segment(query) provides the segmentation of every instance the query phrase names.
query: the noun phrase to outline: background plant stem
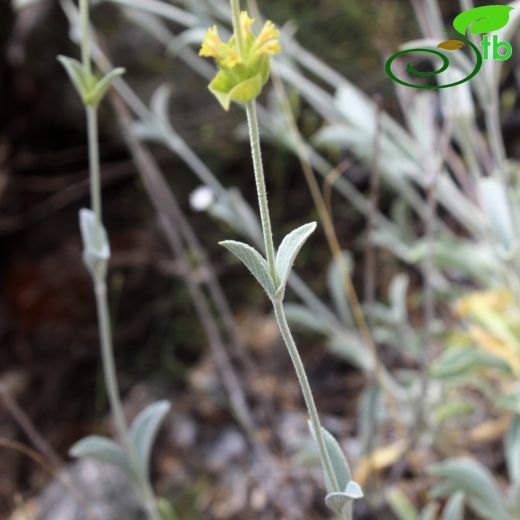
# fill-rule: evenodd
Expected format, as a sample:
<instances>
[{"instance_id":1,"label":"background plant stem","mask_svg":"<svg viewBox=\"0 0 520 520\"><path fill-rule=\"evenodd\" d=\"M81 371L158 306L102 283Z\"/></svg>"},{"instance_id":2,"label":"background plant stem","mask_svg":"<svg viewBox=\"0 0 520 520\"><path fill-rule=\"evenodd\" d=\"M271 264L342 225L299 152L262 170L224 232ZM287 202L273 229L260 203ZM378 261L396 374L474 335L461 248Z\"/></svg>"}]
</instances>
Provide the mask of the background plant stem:
<instances>
[{"instance_id":1,"label":"background plant stem","mask_svg":"<svg viewBox=\"0 0 520 520\"><path fill-rule=\"evenodd\" d=\"M97 313L100 335L103 371L110 406L119 436L136 471L138 495L149 520L160 520L152 488L148 477L140 464L138 454L130 439L128 427L120 397L114 357L110 316L108 303L105 271L93 273L93 279ZM99 148L98 115L98 109L97 105L85 105L86 112L89 155L89 167L91 198L91 207L96 219L96 239L99 246L102 239L101 233L102 227L102 205ZM80 0L81 27L82 31L81 46L82 62L86 71L91 74L92 68L90 57L90 34L89 5L88 0Z\"/></svg>"},{"instance_id":2,"label":"background plant stem","mask_svg":"<svg viewBox=\"0 0 520 520\"><path fill-rule=\"evenodd\" d=\"M80 8L81 30L81 49L82 63L88 73L91 73L90 48L90 28L89 5L89 0L80 0Z\"/></svg>"},{"instance_id":3,"label":"background plant stem","mask_svg":"<svg viewBox=\"0 0 520 520\"><path fill-rule=\"evenodd\" d=\"M99 326L104 375L105 382L110 405L118 433L122 440L128 436L128 428L119 395L119 391L115 367L112 344L112 335L108 308L106 282L102 280L95 283L95 291L98 321Z\"/></svg>"},{"instance_id":4,"label":"background plant stem","mask_svg":"<svg viewBox=\"0 0 520 520\"><path fill-rule=\"evenodd\" d=\"M97 106L86 106L89 152L90 174L91 205L92 209L95 215L97 226L100 227L102 223L101 183L100 176L100 162L99 155L98 132L98 111ZM98 242L100 237L98 232Z\"/></svg>"}]
</instances>

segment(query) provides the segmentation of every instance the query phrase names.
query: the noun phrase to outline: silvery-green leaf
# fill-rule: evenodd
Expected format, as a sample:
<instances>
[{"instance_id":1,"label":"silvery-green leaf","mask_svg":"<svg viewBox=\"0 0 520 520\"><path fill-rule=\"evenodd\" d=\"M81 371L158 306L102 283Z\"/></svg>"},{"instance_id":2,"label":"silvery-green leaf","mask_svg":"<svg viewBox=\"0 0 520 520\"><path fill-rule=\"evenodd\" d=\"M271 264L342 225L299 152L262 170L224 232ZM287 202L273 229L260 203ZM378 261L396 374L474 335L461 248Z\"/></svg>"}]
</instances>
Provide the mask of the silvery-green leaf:
<instances>
[{"instance_id":1,"label":"silvery-green leaf","mask_svg":"<svg viewBox=\"0 0 520 520\"><path fill-rule=\"evenodd\" d=\"M389 506L396 517L400 520L418 520L418 512L405 494L398 488L394 487L388 492L386 496Z\"/></svg>"},{"instance_id":2,"label":"silvery-green leaf","mask_svg":"<svg viewBox=\"0 0 520 520\"><path fill-rule=\"evenodd\" d=\"M438 517L439 506L434 503L430 503L432 504L427 505L421 512L419 519L420 520L436 520Z\"/></svg>"},{"instance_id":3,"label":"silvery-green leaf","mask_svg":"<svg viewBox=\"0 0 520 520\"><path fill-rule=\"evenodd\" d=\"M150 458L153 445L160 426L170 409L170 404L166 401L162 401L152 404L145 408L134 420L130 428L129 436L138 453L141 465L144 471L145 475L148 475Z\"/></svg>"},{"instance_id":4,"label":"silvery-green leaf","mask_svg":"<svg viewBox=\"0 0 520 520\"><path fill-rule=\"evenodd\" d=\"M437 425L441 425L445 422L455 418L467 417L476 412L475 406L471 402L459 400L448 400L441 404L434 410L433 416Z\"/></svg>"},{"instance_id":5,"label":"silvery-green leaf","mask_svg":"<svg viewBox=\"0 0 520 520\"><path fill-rule=\"evenodd\" d=\"M250 205L246 202L241 193L237 188L230 188L224 192L220 192L213 204L209 207L208 211L212 216L221 220L228 224L231 228L243 234L258 243L262 242L262 231L257 217Z\"/></svg>"},{"instance_id":6,"label":"silvery-green leaf","mask_svg":"<svg viewBox=\"0 0 520 520\"><path fill-rule=\"evenodd\" d=\"M431 474L442 479L439 485L432 490L432 496L449 496L458 491L464 492L468 504L472 510L486 520L511 520L504 505L505 501L490 471L480 463L470 459L460 458L445 461L428 468Z\"/></svg>"},{"instance_id":7,"label":"silvery-green leaf","mask_svg":"<svg viewBox=\"0 0 520 520\"><path fill-rule=\"evenodd\" d=\"M509 477L512 482L517 485L520 485L520 416L516 415L513 419L505 438L505 455Z\"/></svg>"},{"instance_id":8,"label":"silvery-green leaf","mask_svg":"<svg viewBox=\"0 0 520 520\"><path fill-rule=\"evenodd\" d=\"M430 370L431 377L442 380L457 380L475 376L475 372L483 368L490 368L501 369L508 373L507 364L493 356L482 351L471 348L460 347L454 347L444 351L434 362Z\"/></svg>"},{"instance_id":9,"label":"silvery-green leaf","mask_svg":"<svg viewBox=\"0 0 520 520\"><path fill-rule=\"evenodd\" d=\"M44 0L11 0L11 4L14 11L22 10L23 9L39 2L41 2Z\"/></svg>"},{"instance_id":10,"label":"silvery-green leaf","mask_svg":"<svg viewBox=\"0 0 520 520\"><path fill-rule=\"evenodd\" d=\"M335 493L330 493L326 496L325 501L326 505L333 511L343 520L352 520L352 499L343 493L339 492L333 492Z\"/></svg>"},{"instance_id":11,"label":"silvery-green leaf","mask_svg":"<svg viewBox=\"0 0 520 520\"><path fill-rule=\"evenodd\" d=\"M349 275L352 271L352 266L353 264L351 255L348 252L344 251L339 258L333 258L329 266L327 277L328 289L333 298L335 306L339 315L345 324L350 325L353 321L345 290L346 285L342 275L345 268Z\"/></svg>"},{"instance_id":12,"label":"silvery-green leaf","mask_svg":"<svg viewBox=\"0 0 520 520\"><path fill-rule=\"evenodd\" d=\"M374 361L361 337L355 331L354 333L346 329L330 336L327 341L327 345L330 351L334 353L338 356L348 361L364 371L369 372L373 369Z\"/></svg>"},{"instance_id":13,"label":"silvery-green leaf","mask_svg":"<svg viewBox=\"0 0 520 520\"><path fill-rule=\"evenodd\" d=\"M347 485L344 492L332 492L327 495L325 501L328 507L337 513L342 520L352 520L352 501L364 497L363 492L360 486L355 481L350 481Z\"/></svg>"},{"instance_id":14,"label":"silvery-green leaf","mask_svg":"<svg viewBox=\"0 0 520 520\"><path fill-rule=\"evenodd\" d=\"M84 262L94 279L97 280L104 278L110 256L110 248L105 229L102 224L98 223L94 212L88 209L80 209L80 229L84 247L83 256Z\"/></svg>"},{"instance_id":15,"label":"silvery-green leaf","mask_svg":"<svg viewBox=\"0 0 520 520\"><path fill-rule=\"evenodd\" d=\"M171 95L171 87L166 84L162 84L153 92L150 103L150 107L153 113L162 121L169 121L169 106Z\"/></svg>"},{"instance_id":16,"label":"silvery-green leaf","mask_svg":"<svg viewBox=\"0 0 520 520\"><path fill-rule=\"evenodd\" d=\"M398 323L404 323L407 319L408 314L406 298L409 285L409 277L405 274L398 274L392 280L389 290L389 298L395 318Z\"/></svg>"},{"instance_id":17,"label":"silvery-green leaf","mask_svg":"<svg viewBox=\"0 0 520 520\"><path fill-rule=\"evenodd\" d=\"M171 40L167 48L168 53L177 54L186 47L194 45L200 45L204 39L207 32L206 28L198 27L194 27L196 28L191 28L184 31Z\"/></svg>"},{"instance_id":18,"label":"silvery-green leaf","mask_svg":"<svg viewBox=\"0 0 520 520\"><path fill-rule=\"evenodd\" d=\"M347 486L351 480L352 477L350 467L346 458L339 444L336 440L323 426L321 429L326 449L330 458L334 473L339 489L346 490ZM326 475L326 486L329 493L334 493L336 490ZM309 427L317 443L316 436L311 423L309 421Z\"/></svg>"},{"instance_id":19,"label":"silvery-green leaf","mask_svg":"<svg viewBox=\"0 0 520 520\"><path fill-rule=\"evenodd\" d=\"M344 494L346 496L353 500L363 498L364 494L360 485L356 482L351 480L352 481L349 481L345 489Z\"/></svg>"},{"instance_id":20,"label":"silvery-green leaf","mask_svg":"<svg viewBox=\"0 0 520 520\"><path fill-rule=\"evenodd\" d=\"M276 290L278 297L283 298L287 282L296 257L298 253L310 235L316 228L316 223L314 222L302 226L288 234L283 240L278 250L276 257L276 269L279 280L279 285Z\"/></svg>"},{"instance_id":21,"label":"silvery-green leaf","mask_svg":"<svg viewBox=\"0 0 520 520\"><path fill-rule=\"evenodd\" d=\"M507 255L510 253L518 246L518 241L516 237L515 225L511 207L511 202L506 187L498 180L492 177L481 179L478 186L479 190L479 198L486 214L488 218L497 241L502 247Z\"/></svg>"},{"instance_id":22,"label":"silvery-green leaf","mask_svg":"<svg viewBox=\"0 0 520 520\"><path fill-rule=\"evenodd\" d=\"M172 38L172 33L164 21L158 17L136 9L122 7L121 10L125 17L132 23L149 34L153 35L156 40L167 46Z\"/></svg>"},{"instance_id":23,"label":"silvery-green leaf","mask_svg":"<svg viewBox=\"0 0 520 520\"><path fill-rule=\"evenodd\" d=\"M78 458L91 458L109 464L118 468L126 474L132 481L136 478L130 462L128 456L119 444L107 438L100 436L88 436L74 444L69 452L71 456Z\"/></svg>"},{"instance_id":24,"label":"silvery-green leaf","mask_svg":"<svg viewBox=\"0 0 520 520\"><path fill-rule=\"evenodd\" d=\"M501 408L512 412L517 415L520 415L520 387L517 382L507 394L503 394L496 397L496 401L497 405Z\"/></svg>"},{"instance_id":25,"label":"silvery-green leaf","mask_svg":"<svg viewBox=\"0 0 520 520\"><path fill-rule=\"evenodd\" d=\"M330 330L327 324L319 314L313 312L305 305L290 303L284 305L287 320L292 324L312 331L318 333L325 334Z\"/></svg>"},{"instance_id":26,"label":"silvery-green leaf","mask_svg":"<svg viewBox=\"0 0 520 520\"><path fill-rule=\"evenodd\" d=\"M457 492L449 499L445 507L442 515L441 520L464 520L464 503L465 497L463 492Z\"/></svg>"},{"instance_id":27,"label":"silvery-green leaf","mask_svg":"<svg viewBox=\"0 0 520 520\"><path fill-rule=\"evenodd\" d=\"M249 270L267 293L270 298L274 298L275 294L275 289L273 280L266 261L255 249L250 246L240 242L232 241L224 241L219 244L226 248L238 258Z\"/></svg>"},{"instance_id":28,"label":"silvery-green leaf","mask_svg":"<svg viewBox=\"0 0 520 520\"><path fill-rule=\"evenodd\" d=\"M111 71L107 74L101 79L96 81L95 85L90 90L86 95L84 99L87 104L92 105L96 105L100 103L103 99L106 93L114 81L125 73L125 68L116 68Z\"/></svg>"},{"instance_id":29,"label":"silvery-green leaf","mask_svg":"<svg viewBox=\"0 0 520 520\"><path fill-rule=\"evenodd\" d=\"M415 139L419 152L419 156L427 157L435 169L437 164L440 164L438 151L435 147L436 143L435 126L436 111L437 111L435 99L437 95L436 93L427 91L411 98L409 102L410 110L408 116L409 124L411 132Z\"/></svg>"},{"instance_id":30,"label":"silvery-green leaf","mask_svg":"<svg viewBox=\"0 0 520 520\"><path fill-rule=\"evenodd\" d=\"M141 120L139 121L135 121L132 123L132 127L135 134L141 141L147 142L151 142L164 143L164 135L161 131L159 127L150 121Z\"/></svg>"},{"instance_id":31,"label":"silvery-green leaf","mask_svg":"<svg viewBox=\"0 0 520 520\"><path fill-rule=\"evenodd\" d=\"M183 26L196 26L200 24L200 19L187 10L178 7L169 3L155 1L125 0L111 0L112 3L130 7L139 11L143 11L162 18L166 20L170 20Z\"/></svg>"},{"instance_id":32,"label":"silvery-green leaf","mask_svg":"<svg viewBox=\"0 0 520 520\"><path fill-rule=\"evenodd\" d=\"M366 451L373 440L372 435L375 429L380 422L382 417L382 395L380 386L376 384L370 384L365 387L361 395L358 406L358 417L359 431L358 436L361 441L364 453Z\"/></svg>"},{"instance_id":33,"label":"silvery-green leaf","mask_svg":"<svg viewBox=\"0 0 520 520\"><path fill-rule=\"evenodd\" d=\"M75 59L63 56L58 56L58 59L65 69L66 72L82 100L85 100L90 90L95 82L95 78L87 73L82 63Z\"/></svg>"},{"instance_id":34,"label":"silvery-green leaf","mask_svg":"<svg viewBox=\"0 0 520 520\"><path fill-rule=\"evenodd\" d=\"M471 125L475 124L475 104L473 100L470 83L459 84L456 88L448 89L441 89L440 93L441 97L441 106L443 114L445 118L454 118L459 124L465 122ZM466 77L461 69L452 69L448 68L447 73L447 83L454 83L462 80ZM452 90L452 96L448 95L450 90Z\"/></svg>"}]
</instances>

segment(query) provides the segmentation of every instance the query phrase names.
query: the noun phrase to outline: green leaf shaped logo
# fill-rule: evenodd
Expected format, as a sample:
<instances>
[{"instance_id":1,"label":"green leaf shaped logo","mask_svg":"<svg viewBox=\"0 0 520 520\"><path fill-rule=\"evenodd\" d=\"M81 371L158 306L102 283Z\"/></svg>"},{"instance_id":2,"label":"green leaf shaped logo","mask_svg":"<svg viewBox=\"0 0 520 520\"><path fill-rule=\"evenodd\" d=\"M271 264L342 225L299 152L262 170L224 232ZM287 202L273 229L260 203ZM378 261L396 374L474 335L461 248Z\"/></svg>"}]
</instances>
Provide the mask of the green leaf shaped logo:
<instances>
[{"instance_id":1,"label":"green leaf shaped logo","mask_svg":"<svg viewBox=\"0 0 520 520\"><path fill-rule=\"evenodd\" d=\"M459 33L464 35L469 28L471 34L481 34L496 31L507 25L512 7L500 5L489 5L475 8L465 11L456 17L453 22L453 26Z\"/></svg>"}]
</instances>

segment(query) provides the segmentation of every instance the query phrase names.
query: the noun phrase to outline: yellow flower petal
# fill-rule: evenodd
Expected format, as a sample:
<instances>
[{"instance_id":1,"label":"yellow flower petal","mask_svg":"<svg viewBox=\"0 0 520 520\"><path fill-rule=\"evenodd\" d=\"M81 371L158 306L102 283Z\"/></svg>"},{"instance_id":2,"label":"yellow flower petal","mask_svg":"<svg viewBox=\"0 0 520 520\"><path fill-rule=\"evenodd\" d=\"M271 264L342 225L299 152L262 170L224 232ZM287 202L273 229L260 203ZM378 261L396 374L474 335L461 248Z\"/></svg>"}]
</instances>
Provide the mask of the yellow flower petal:
<instances>
[{"instance_id":1,"label":"yellow flower petal","mask_svg":"<svg viewBox=\"0 0 520 520\"><path fill-rule=\"evenodd\" d=\"M242 33L244 46L243 55L238 51L237 34L234 34L228 42L223 42L220 37L216 25L209 29L205 37L199 52L199 56L210 57L215 59L219 71L210 85L210 90L217 98L225 110L229 109L231 101L242 103L255 99L261 92L263 87L269 79L269 57L282 51L279 39L279 31L271 21L266 22L258 38L253 31L252 26L254 21L245 10L240 15L240 26L238 30Z\"/></svg>"},{"instance_id":2,"label":"yellow flower petal","mask_svg":"<svg viewBox=\"0 0 520 520\"><path fill-rule=\"evenodd\" d=\"M281 52L281 46L280 42L276 40L277 41L272 41L268 42L264 45L261 47L261 51L269 55L273 55L277 54Z\"/></svg>"},{"instance_id":3,"label":"yellow flower petal","mask_svg":"<svg viewBox=\"0 0 520 520\"><path fill-rule=\"evenodd\" d=\"M489 353L506 362L516 376L520 376L520 361L516 354L514 347L509 344L502 341L498 338L478 326L472 326L469 330L469 336L480 348Z\"/></svg>"},{"instance_id":4,"label":"yellow flower petal","mask_svg":"<svg viewBox=\"0 0 520 520\"><path fill-rule=\"evenodd\" d=\"M257 39L259 44L263 44L270 40L274 39L278 39L280 35L279 31L275 25L271 21L267 21L261 31Z\"/></svg>"},{"instance_id":5,"label":"yellow flower petal","mask_svg":"<svg viewBox=\"0 0 520 520\"><path fill-rule=\"evenodd\" d=\"M240 57L239 57L237 52L232 50L229 50L228 54L222 61L222 65L229 68L233 68L237 64L241 63Z\"/></svg>"},{"instance_id":6,"label":"yellow flower petal","mask_svg":"<svg viewBox=\"0 0 520 520\"><path fill-rule=\"evenodd\" d=\"M278 54L281 50L281 45L279 39L280 34L279 31L271 21L267 21L264 26L260 34L256 39L253 46L253 53L257 56L262 55L260 54L273 55Z\"/></svg>"},{"instance_id":7,"label":"yellow flower petal","mask_svg":"<svg viewBox=\"0 0 520 520\"><path fill-rule=\"evenodd\" d=\"M215 25L209 29L203 41L202 46L198 54L203 57L209 57L218 58L222 51L225 44L221 39L219 35L217 26Z\"/></svg>"},{"instance_id":8,"label":"yellow flower petal","mask_svg":"<svg viewBox=\"0 0 520 520\"><path fill-rule=\"evenodd\" d=\"M497 290L480 291L476 291L461 298L456 302L454 309L456 314L460 317L467 317L475 312L478 308L486 308L496 310L503 313L513 302L513 295L506 289L495 289Z\"/></svg>"},{"instance_id":9,"label":"yellow flower petal","mask_svg":"<svg viewBox=\"0 0 520 520\"><path fill-rule=\"evenodd\" d=\"M246 36L251 27L254 22L254 19L250 18L247 12L248 11L242 11L240 15L240 25L242 33Z\"/></svg>"},{"instance_id":10,"label":"yellow flower petal","mask_svg":"<svg viewBox=\"0 0 520 520\"><path fill-rule=\"evenodd\" d=\"M372 473L383 470L398 460L406 450L406 443L402 440L377 449L369 455L360 460L356 469L354 477L355 481L362 485L366 483Z\"/></svg>"}]
</instances>

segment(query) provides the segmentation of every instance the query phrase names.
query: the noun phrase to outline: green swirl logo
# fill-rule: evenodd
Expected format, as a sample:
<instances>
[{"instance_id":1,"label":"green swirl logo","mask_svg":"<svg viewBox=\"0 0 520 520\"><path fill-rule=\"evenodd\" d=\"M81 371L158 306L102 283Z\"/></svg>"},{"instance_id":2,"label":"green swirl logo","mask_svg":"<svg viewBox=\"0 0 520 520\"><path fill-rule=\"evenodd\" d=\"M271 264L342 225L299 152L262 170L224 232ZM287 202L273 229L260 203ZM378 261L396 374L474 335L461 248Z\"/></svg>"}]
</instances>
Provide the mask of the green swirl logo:
<instances>
[{"instance_id":1,"label":"green swirl logo","mask_svg":"<svg viewBox=\"0 0 520 520\"><path fill-rule=\"evenodd\" d=\"M499 30L509 23L510 12L512 8L508 6L492 5L474 8L459 14L453 21L454 28L461 36L456 39L444 41L438 44L437 48L446 51L455 51L468 46L473 52L475 56L474 69L465 77L452 83L431 85L419 85L400 78L393 72L392 66L397 59L405 55L421 53L441 59L441 65L434 70L426 72L417 70L410 62L405 68L410 76L421 77L435 77L446 71L450 65L449 57L439 50L428 48L416 48L402 50L391 56L386 62L385 69L388 76L397 83L407 87L419 89L443 89L457 86L469 81L479 73L484 59L489 59L489 48L493 48L493 59L503 61L509 59L512 54L512 46L507 42L501 42L495 34L491 43L487 35L483 37L481 44L483 49L483 54L476 45L464 36L468 30L470 34L482 34ZM500 51L505 49L505 53Z\"/></svg>"}]
</instances>

